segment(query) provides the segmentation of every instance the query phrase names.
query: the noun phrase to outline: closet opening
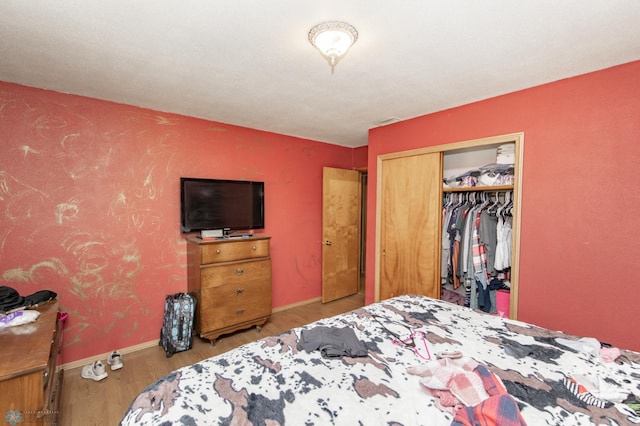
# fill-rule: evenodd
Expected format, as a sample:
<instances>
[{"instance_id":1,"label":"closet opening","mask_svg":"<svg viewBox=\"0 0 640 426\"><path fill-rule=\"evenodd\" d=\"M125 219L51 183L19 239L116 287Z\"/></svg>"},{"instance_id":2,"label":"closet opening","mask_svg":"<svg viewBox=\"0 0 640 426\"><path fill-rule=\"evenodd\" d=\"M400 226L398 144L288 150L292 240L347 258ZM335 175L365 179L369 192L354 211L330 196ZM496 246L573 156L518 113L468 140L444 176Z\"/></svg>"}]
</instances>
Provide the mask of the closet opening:
<instances>
[{"instance_id":1,"label":"closet opening","mask_svg":"<svg viewBox=\"0 0 640 426\"><path fill-rule=\"evenodd\" d=\"M509 210L500 211L510 213L511 243L507 249L511 263L508 278L510 292L507 298L509 310L503 309L503 315L517 319L520 210L524 133L513 133L504 135L431 146L412 150L381 155L377 161L378 179L376 187L376 232L377 238L375 246L375 302L401 294L420 294L435 298L442 298L443 278L448 267L447 253L443 253L443 228L445 220L443 209L447 203L465 201L475 205L510 204ZM510 173L502 173L504 164L509 163ZM497 164L501 167L487 168ZM471 287L475 284L472 276Z\"/></svg>"}]
</instances>

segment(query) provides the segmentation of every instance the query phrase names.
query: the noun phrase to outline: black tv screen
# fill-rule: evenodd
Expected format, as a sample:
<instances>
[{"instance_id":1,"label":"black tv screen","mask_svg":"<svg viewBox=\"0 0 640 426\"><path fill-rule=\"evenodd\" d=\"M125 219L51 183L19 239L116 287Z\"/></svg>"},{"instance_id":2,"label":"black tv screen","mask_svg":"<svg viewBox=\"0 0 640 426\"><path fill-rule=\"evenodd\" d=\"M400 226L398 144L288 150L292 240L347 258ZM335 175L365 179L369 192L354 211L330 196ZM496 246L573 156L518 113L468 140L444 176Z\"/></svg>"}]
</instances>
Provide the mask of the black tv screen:
<instances>
[{"instance_id":1,"label":"black tv screen","mask_svg":"<svg viewBox=\"0 0 640 426\"><path fill-rule=\"evenodd\" d=\"M264 182L258 182L234 180L227 180L181 177L180 181L181 191L181 233L199 232L203 230L251 230L264 228Z\"/></svg>"}]
</instances>

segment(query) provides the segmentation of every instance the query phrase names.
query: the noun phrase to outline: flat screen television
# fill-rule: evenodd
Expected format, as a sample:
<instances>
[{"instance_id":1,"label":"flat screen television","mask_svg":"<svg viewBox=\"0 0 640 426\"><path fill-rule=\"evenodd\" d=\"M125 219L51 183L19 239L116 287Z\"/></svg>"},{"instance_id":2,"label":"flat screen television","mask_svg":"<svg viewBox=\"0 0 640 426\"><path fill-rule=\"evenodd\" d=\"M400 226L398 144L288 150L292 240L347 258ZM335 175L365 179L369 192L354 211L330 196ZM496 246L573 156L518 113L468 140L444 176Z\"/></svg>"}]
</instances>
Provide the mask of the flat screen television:
<instances>
[{"instance_id":1,"label":"flat screen television","mask_svg":"<svg viewBox=\"0 0 640 426\"><path fill-rule=\"evenodd\" d=\"M181 233L191 233L206 230L222 230L226 232L232 230L246 230L263 229L265 224L264 203L264 182L180 177L181 197Z\"/></svg>"}]
</instances>

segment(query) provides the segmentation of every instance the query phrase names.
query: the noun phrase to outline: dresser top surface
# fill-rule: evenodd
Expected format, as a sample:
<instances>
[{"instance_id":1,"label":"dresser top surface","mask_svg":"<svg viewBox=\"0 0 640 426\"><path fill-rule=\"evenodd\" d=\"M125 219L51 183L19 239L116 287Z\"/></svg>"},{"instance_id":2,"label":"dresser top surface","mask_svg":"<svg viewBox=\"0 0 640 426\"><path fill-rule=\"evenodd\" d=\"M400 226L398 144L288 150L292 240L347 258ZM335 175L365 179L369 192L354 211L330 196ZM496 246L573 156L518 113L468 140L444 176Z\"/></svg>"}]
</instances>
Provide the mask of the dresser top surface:
<instances>
[{"instance_id":1,"label":"dresser top surface","mask_svg":"<svg viewBox=\"0 0 640 426\"><path fill-rule=\"evenodd\" d=\"M0 328L0 381L5 379L45 368L47 364L56 327L58 311L58 299L41 305L36 309L41 313L35 322L11 327Z\"/></svg>"},{"instance_id":2,"label":"dresser top surface","mask_svg":"<svg viewBox=\"0 0 640 426\"><path fill-rule=\"evenodd\" d=\"M211 244L217 244L224 243L250 241L270 239L272 237L260 234L256 234L249 237L240 237L218 238L208 238L192 237L187 239L188 242L202 245Z\"/></svg>"}]
</instances>

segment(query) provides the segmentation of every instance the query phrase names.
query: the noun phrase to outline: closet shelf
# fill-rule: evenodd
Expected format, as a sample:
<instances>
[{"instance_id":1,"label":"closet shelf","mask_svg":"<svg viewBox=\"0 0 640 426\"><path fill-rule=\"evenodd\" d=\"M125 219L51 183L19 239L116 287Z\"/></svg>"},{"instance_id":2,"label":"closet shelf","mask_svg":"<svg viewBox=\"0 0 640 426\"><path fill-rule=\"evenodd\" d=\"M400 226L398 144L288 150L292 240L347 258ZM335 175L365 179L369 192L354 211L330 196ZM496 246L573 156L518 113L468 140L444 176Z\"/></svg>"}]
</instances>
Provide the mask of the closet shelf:
<instances>
[{"instance_id":1,"label":"closet shelf","mask_svg":"<svg viewBox=\"0 0 640 426\"><path fill-rule=\"evenodd\" d=\"M456 192L470 192L475 191L479 192L490 191L498 191L513 190L515 185L498 185L496 186L483 186L467 187L463 187L443 188L443 192L447 193Z\"/></svg>"}]
</instances>

